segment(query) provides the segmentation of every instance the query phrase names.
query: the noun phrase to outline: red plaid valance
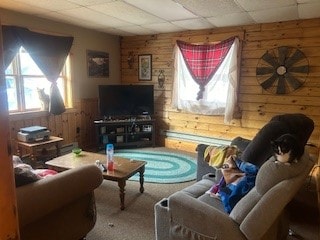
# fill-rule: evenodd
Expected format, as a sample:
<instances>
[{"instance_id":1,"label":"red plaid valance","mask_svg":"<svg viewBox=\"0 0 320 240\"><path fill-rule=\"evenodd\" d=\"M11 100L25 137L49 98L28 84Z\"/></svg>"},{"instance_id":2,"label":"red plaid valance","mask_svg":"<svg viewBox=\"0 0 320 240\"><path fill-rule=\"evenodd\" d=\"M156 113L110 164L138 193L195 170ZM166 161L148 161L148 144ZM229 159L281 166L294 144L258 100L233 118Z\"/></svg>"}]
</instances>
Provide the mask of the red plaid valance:
<instances>
[{"instance_id":1,"label":"red plaid valance","mask_svg":"<svg viewBox=\"0 0 320 240\"><path fill-rule=\"evenodd\" d=\"M192 44L177 40L177 44L181 52L184 59L186 65L190 73L194 80L199 86L200 90L198 94L197 100L202 99L205 87L217 70L225 58L229 51L233 43L235 38L233 37L216 44L210 44L200 45Z\"/></svg>"}]
</instances>

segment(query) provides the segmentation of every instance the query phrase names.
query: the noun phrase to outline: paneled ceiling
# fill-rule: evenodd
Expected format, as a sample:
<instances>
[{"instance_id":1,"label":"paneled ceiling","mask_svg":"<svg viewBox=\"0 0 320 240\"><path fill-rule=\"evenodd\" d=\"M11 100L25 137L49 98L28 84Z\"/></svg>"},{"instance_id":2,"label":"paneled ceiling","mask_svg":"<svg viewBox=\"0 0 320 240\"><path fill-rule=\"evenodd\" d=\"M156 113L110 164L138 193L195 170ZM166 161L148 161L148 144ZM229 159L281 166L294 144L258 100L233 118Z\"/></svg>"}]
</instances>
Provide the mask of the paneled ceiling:
<instances>
[{"instance_id":1,"label":"paneled ceiling","mask_svg":"<svg viewBox=\"0 0 320 240\"><path fill-rule=\"evenodd\" d=\"M320 18L320 0L0 0L0 8L7 9L40 17L83 27L115 35L125 36L138 35L144 35L182 31L214 28L221 27L274 22L303 19L316 18Z\"/></svg>"}]
</instances>

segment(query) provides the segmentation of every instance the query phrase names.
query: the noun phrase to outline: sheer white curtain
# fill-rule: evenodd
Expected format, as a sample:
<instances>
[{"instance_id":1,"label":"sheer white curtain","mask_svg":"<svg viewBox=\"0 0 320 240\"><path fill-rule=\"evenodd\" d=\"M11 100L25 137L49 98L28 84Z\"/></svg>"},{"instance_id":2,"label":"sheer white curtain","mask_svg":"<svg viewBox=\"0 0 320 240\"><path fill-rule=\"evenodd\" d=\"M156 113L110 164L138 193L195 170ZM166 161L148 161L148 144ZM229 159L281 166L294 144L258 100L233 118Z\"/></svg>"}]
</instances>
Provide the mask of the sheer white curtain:
<instances>
[{"instance_id":1,"label":"sheer white curtain","mask_svg":"<svg viewBox=\"0 0 320 240\"><path fill-rule=\"evenodd\" d=\"M208 115L224 115L224 122L229 124L232 119L233 114L237 99L238 77L238 61L237 57L239 46L239 40L236 38L224 60L205 88L202 100L197 100L197 95L199 90L199 86L193 79L186 65L180 49L176 46L174 52L174 78L172 102L172 107L182 110L193 113Z\"/></svg>"}]
</instances>

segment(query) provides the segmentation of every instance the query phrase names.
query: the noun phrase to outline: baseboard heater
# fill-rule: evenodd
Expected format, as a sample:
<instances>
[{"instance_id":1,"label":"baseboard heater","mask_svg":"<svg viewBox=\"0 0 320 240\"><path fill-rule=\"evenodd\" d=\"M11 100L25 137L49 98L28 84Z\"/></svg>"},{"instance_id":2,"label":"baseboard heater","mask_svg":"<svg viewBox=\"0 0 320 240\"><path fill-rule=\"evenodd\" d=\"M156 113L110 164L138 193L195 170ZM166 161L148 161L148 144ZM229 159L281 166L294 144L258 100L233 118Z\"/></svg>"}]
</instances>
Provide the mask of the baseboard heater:
<instances>
[{"instance_id":1,"label":"baseboard heater","mask_svg":"<svg viewBox=\"0 0 320 240\"><path fill-rule=\"evenodd\" d=\"M167 130L163 130L159 133L162 135L166 137L181 140L198 143L198 144L217 145L230 145L231 141L223 139L206 137L204 136L198 136L193 134L189 134L178 132Z\"/></svg>"}]
</instances>

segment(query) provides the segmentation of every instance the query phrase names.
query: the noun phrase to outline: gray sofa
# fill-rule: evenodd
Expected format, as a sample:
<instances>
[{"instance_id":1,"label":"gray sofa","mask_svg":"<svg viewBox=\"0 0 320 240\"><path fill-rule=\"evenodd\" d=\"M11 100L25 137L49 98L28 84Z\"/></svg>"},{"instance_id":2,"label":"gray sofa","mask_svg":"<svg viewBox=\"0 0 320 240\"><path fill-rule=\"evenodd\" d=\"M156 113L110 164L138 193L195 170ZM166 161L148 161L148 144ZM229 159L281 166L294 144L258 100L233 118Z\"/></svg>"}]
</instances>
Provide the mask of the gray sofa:
<instances>
[{"instance_id":1,"label":"gray sofa","mask_svg":"<svg viewBox=\"0 0 320 240\"><path fill-rule=\"evenodd\" d=\"M237 145L243 151L241 156L242 160L253 163L259 167L255 187L235 205L230 214L225 213L221 199L212 197L206 193L221 177L221 172L211 167L203 160L205 145L198 145L198 166L196 183L158 202L155 206L155 231L157 240L180 239L280 239L286 239L288 231L287 217L284 210L304 182L314 164L306 150L299 163L288 168L275 163L271 150L266 146L270 145L270 140L287 132L297 134L302 144L306 144L314 128L313 121L309 118L301 114L287 114L276 116L259 131L252 141L240 138L233 139L232 143Z\"/></svg>"}]
</instances>

